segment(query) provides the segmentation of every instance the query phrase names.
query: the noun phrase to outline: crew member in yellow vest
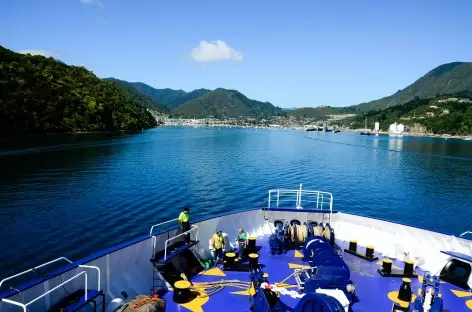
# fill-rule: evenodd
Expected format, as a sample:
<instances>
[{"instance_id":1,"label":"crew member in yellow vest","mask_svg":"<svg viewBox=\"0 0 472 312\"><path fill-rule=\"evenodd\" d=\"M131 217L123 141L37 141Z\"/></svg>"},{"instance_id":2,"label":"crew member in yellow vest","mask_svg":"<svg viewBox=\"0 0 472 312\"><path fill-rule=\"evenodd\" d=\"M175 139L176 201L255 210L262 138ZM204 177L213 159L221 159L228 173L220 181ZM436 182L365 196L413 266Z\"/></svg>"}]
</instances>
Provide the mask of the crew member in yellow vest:
<instances>
[{"instance_id":1,"label":"crew member in yellow vest","mask_svg":"<svg viewBox=\"0 0 472 312\"><path fill-rule=\"evenodd\" d=\"M225 241L224 243L224 238L222 234L222 231L218 231L218 232L214 234L211 241L211 245L213 249L213 255L216 263L219 259L223 260L224 247Z\"/></svg>"},{"instance_id":2,"label":"crew member in yellow vest","mask_svg":"<svg viewBox=\"0 0 472 312\"><path fill-rule=\"evenodd\" d=\"M178 220L180 227L181 233L185 232L190 230L189 213L189 208L184 208L183 212L180 213ZM190 234L186 234L185 236L184 234L185 239L185 243L188 244L190 243Z\"/></svg>"}]
</instances>

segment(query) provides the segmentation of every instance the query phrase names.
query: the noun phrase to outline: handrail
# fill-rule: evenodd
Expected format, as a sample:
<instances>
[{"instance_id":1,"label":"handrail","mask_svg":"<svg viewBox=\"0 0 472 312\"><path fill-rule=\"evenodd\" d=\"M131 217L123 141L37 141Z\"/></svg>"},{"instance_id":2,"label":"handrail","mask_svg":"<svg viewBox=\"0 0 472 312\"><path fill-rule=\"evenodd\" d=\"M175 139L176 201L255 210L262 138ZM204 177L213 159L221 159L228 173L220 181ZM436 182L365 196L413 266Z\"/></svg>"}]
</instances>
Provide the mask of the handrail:
<instances>
[{"instance_id":1,"label":"handrail","mask_svg":"<svg viewBox=\"0 0 472 312\"><path fill-rule=\"evenodd\" d=\"M85 274L85 301L87 301L88 300L87 295L88 297L87 285L88 287L87 280L87 275L86 271L82 271L76 275L60 284L46 292L27 303L20 303L9 299L3 298L2 301L8 303L22 307L24 312L27 312L27 306L35 302L53 291L59 288L68 283L74 279L84 274Z\"/></svg>"},{"instance_id":2,"label":"handrail","mask_svg":"<svg viewBox=\"0 0 472 312\"><path fill-rule=\"evenodd\" d=\"M70 263L74 263L72 261L65 257L62 257L58 258L48 262L32 268L22 272L8 277L0 281L0 288L4 282L15 278L25 274L36 270L37 269L62 260L64 260Z\"/></svg>"},{"instance_id":3,"label":"handrail","mask_svg":"<svg viewBox=\"0 0 472 312\"><path fill-rule=\"evenodd\" d=\"M192 225L190 230L186 231L175 236L166 240L165 242L164 255L164 262L166 261L167 251L167 246L169 241L176 239L176 238L186 234L191 234L189 233L193 230L196 230L195 240L198 240L198 226L194 225Z\"/></svg>"},{"instance_id":4,"label":"handrail","mask_svg":"<svg viewBox=\"0 0 472 312\"><path fill-rule=\"evenodd\" d=\"M461 234L460 233L460 237L462 237L468 234L472 234L472 231L467 231L465 232Z\"/></svg>"},{"instance_id":5,"label":"handrail","mask_svg":"<svg viewBox=\"0 0 472 312\"><path fill-rule=\"evenodd\" d=\"M329 220L330 222L333 209L333 197L332 193L322 191L314 190L302 190L302 184L300 184L300 189L270 189L268 193L268 209L272 208L271 204L275 199L277 209L281 203L291 202L295 209L300 210L304 209L302 204L314 206L316 203L315 209L323 211L326 210L326 213L330 213Z\"/></svg>"},{"instance_id":6,"label":"handrail","mask_svg":"<svg viewBox=\"0 0 472 312\"><path fill-rule=\"evenodd\" d=\"M79 267L86 268L94 269L97 270L98 281L97 290L98 291L100 292L100 282L101 276L100 278L101 274L100 270L97 266L83 265L79 265Z\"/></svg>"},{"instance_id":7,"label":"handrail","mask_svg":"<svg viewBox=\"0 0 472 312\"><path fill-rule=\"evenodd\" d=\"M148 235L152 236L153 230L156 227L158 227L164 224L169 223L175 221L176 221L179 219L177 218L170 220L159 223L151 226L150 234Z\"/></svg>"}]
</instances>

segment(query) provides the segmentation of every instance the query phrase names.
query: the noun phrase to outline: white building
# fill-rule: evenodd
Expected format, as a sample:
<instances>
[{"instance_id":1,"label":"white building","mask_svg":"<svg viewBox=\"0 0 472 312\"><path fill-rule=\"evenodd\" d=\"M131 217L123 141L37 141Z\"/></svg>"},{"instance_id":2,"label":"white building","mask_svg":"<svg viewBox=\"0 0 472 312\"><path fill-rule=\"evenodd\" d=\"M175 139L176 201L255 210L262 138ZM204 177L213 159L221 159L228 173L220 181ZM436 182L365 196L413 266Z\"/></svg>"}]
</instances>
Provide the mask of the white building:
<instances>
[{"instance_id":1,"label":"white building","mask_svg":"<svg viewBox=\"0 0 472 312\"><path fill-rule=\"evenodd\" d=\"M401 134L407 131L407 127L405 125L401 124L397 124L397 122L394 122L396 123L390 125L389 128L389 132L393 134Z\"/></svg>"},{"instance_id":2,"label":"white building","mask_svg":"<svg viewBox=\"0 0 472 312\"><path fill-rule=\"evenodd\" d=\"M374 130L375 132L379 132L380 128L380 123L379 122L375 122Z\"/></svg>"}]
</instances>

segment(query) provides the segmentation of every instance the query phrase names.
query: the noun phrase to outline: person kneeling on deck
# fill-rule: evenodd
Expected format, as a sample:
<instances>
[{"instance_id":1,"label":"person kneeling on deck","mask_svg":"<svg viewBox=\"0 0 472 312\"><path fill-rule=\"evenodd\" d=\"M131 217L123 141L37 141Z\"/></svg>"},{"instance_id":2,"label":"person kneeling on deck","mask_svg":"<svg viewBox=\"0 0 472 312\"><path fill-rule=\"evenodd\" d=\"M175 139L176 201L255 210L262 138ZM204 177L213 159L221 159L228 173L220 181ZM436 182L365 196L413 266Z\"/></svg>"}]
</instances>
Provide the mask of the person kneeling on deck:
<instances>
[{"instance_id":1,"label":"person kneeling on deck","mask_svg":"<svg viewBox=\"0 0 472 312\"><path fill-rule=\"evenodd\" d=\"M179 216L178 221L180 225L180 229L181 233L183 233L190 230L189 213L189 208L184 208L183 212L181 212ZM184 234L184 240L186 244L189 244L190 242L190 234L186 234L185 236Z\"/></svg>"},{"instance_id":2,"label":"person kneeling on deck","mask_svg":"<svg viewBox=\"0 0 472 312\"><path fill-rule=\"evenodd\" d=\"M247 244L247 237L248 239L247 233L243 230L245 229L240 228L239 230L238 241L238 257L241 261L244 256L244 254Z\"/></svg>"},{"instance_id":3,"label":"person kneeling on deck","mask_svg":"<svg viewBox=\"0 0 472 312\"><path fill-rule=\"evenodd\" d=\"M211 240L211 246L213 250L213 256L215 260L217 263L219 259L223 260L224 246L224 239L222 233L222 231L218 231L218 232L214 234Z\"/></svg>"}]
</instances>

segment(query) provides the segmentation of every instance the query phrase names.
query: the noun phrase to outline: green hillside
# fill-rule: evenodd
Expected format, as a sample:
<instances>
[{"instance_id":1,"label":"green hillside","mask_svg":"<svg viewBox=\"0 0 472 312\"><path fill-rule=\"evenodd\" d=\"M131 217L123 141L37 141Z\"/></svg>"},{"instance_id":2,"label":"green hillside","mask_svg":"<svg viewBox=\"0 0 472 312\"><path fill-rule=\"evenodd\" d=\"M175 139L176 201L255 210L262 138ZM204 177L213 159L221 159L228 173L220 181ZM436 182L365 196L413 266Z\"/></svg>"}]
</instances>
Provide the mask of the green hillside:
<instances>
[{"instance_id":1,"label":"green hillside","mask_svg":"<svg viewBox=\"0 0 472 312\"><path fill-rule=\"evenodd\" d=\"M321 106L314 108L310 107L300 108L294 110L288 111L285 113L289 116L294 116L300 118L320 118L324 117L328 115L338 114L342 113L342 112L344 108L339 108L327 106Z\"/></svg>"},{"instance_id":2,"label":"green hillside","mask_svg":"<svg viewBox=\"0 0 472 312\"><path fill-rule=\"evenodd\" d=\"M189 92L181 90L176 90L167 88L165 89L156 89L146 84L139 82L129 82L129 84L142 93L149 96L155 100L155 101L164 105L170 110L172 110L185 103L193 100L211 91L210 90L204 89L199 89Z\"/></svg>"},{"instance_id":3,"label":"green hillside","mask_svg":"<svg viewBox=\"0 0 472 312\"><path fill-rule=\"evenodd\" d=\"M109 131L145 129L156 126L156 121L144 107L134 104L131 99L109 83L100 79L83 67L69 66L50 58L40 56L24 55L13 52L0 46L0 136L23 134L78 131Z\"/></svg>"},{"instance_id":4,"label":"green hillside","mask_svg":"<svg viewBox=\"0 0 472 312\"><path fill-rule=\"evenodd\" d=\"M113 78L105 78L105 80L113 84L117 88L132 99L135 104L143 106L143 107L151 109L161 113L168 113L169 111L166 107L162 105L157 102L152 98L140 92L127 82L125 81Z\"/></svg>"},{"instance_id":5,"label":"green hillside","mask_svg":"<svg viewBox=\"0 0 472 312\"><path fill-rule=\"evenodd\" d=\"M412 100L416 97L427 99L433 98L438 94L470 94L472 91L472 63L468 62L456 62L441 65L432 70L412 84L402 90L400 90L394 94L377 100L360 104L350 108L356 112L366 112L372 110L379 110L398 105L402 105Z\"/></svg>"},{"instance_id":6,"label":"green hillside","mask_svg":"<svg viewBox=\"0 0 472 312\"><path fill-rule=\"evenodd\" d=\"M265 118L281 114L283 110L278 107L273 106L271 103L252 100L235 90L228 90L219 88L180 106L176 109L172 111L172 115L194 118L202 118L210 116L217 118L235 118L243 116L258 118Z\"/></svg>"},{"instance_id":7,"label":"green hillside","mask_svg":"<svg viewBox=\"0 0 472 312\"><path fill-rule=\"evenodd\" d=\"M374 128L374 122L379 121L382 130L388 130L390 124L396 122L405 124L416 132L429 132L443 134L443 133L454 134L468 134L472 133L472 101L467 97L451 94L449 95L443 95L430 99L421 99L417 97L410 101L402 105L392 107L379 111L371 111L365 114L357 116L350 125L353 128L364 128L365 118L368 118L368 128Z\"/></svg>"}]
</instances>

